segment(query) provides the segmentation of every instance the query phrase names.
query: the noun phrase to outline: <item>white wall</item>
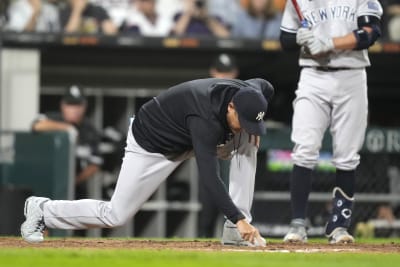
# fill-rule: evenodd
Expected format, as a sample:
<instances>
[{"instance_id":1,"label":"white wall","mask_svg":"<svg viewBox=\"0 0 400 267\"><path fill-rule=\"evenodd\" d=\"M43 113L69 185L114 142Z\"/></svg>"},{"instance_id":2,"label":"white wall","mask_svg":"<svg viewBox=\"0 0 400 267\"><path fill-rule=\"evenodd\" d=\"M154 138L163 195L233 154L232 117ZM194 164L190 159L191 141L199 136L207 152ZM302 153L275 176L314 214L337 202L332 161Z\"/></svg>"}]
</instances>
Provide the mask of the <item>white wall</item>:
<instances>
[{"instance_id":1,"label":"white wall","mask_svg":"<svg viewBox=\"0 0 400 267\"><path fill-rule=\"evenodd\" d=\"M0 130L30 130L31 122L37 115L39 110L40 66L40 51L32 49L2 49L0 52L0 72Z\"/></svg>"}]
</instances>

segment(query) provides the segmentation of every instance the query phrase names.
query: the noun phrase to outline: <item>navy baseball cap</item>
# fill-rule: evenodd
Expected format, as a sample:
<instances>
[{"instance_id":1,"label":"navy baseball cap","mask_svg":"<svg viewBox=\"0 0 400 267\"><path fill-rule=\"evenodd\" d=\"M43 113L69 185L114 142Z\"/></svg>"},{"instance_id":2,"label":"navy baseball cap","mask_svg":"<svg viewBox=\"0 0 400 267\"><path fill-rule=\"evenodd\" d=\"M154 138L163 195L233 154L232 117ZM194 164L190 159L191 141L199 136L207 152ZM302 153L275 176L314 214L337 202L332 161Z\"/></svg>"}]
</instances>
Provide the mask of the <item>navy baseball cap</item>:
<instances>
[{"instance_id":1,"label":"navy baseball cap","mask_svg":"<svg viewBox=\"0 0 400 267\"><path fill-rule=\"evenodd\" d=\"M76 85L72 85L72 86L68 88L62 98L62 101L67 104L72 105L81 105L86 103L86 98L83 94L81 89L77 86Z\"/></svg>"},{"instance_id":2,"label":"navy baseball cap","mask_svg":"<svg viewBox=\"0 0 400 267\"><path fill-rule=\"evenodd\" d=\"M250 87L245 87L241 89L233 96L232 101L238 114L239 121L241 126L247 133L255 135L265 135L266 131L264 123L264 117L267 111L268 103L264 96L261 93Z\"/></svg>"}]
</instances>

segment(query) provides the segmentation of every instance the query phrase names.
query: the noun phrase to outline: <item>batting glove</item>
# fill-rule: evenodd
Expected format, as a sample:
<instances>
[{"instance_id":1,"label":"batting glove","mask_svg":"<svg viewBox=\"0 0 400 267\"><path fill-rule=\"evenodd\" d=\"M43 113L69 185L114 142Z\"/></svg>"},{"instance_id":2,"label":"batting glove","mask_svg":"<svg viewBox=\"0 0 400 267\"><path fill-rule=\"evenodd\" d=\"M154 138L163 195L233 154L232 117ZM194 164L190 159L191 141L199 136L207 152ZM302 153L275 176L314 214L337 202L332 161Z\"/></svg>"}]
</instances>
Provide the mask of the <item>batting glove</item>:
<instances>
[{"instance_id":1,"label":"batting glove","mask_svg":"<svg viewBox=\"0 0 400 267\"><path fill-rule=\"evenodd\" d=\"M334 45L333 40L332 38L328 38L314 37L306 45L311 55L316 55L331 51L332 50L334 49Z\"/></svg>"},{"instance_id":2,"label":"batting glove","mask_svg":"<svg viewBox=\"0 0 400 267\"><path fill-rule=\"evenodd\" d=\"M301 46L302 46L306 45L309 41L313 39L314 37L313 31L309 28L299 28L296 35L296 43Z\"/></svg>"}]
</instances>

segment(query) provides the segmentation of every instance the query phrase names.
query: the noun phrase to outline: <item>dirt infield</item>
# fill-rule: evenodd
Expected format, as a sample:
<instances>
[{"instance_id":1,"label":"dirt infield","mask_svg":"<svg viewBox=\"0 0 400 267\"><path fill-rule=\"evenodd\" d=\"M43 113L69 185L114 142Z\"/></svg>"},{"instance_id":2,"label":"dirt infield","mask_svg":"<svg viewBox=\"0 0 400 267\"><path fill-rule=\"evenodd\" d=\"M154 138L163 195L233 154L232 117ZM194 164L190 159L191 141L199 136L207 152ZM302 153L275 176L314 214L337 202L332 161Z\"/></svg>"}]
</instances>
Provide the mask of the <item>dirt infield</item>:
<instances>
[{"instance_id":1,"label":"dirt infield","mask_svg":"<svg viewBox=\"0 0 400 267\"><path fill-rule=\"evenodd\" d=\"M335 245L310 243L306 244L287 244L274 242L270 243L264 248L255 248L228 246L222 246L218 241L167 241L145 240L104 239L76 239L72 238L62 239L50 239L38 244L30 244L19 238L2 237L0 240L0 248L79 248L102 249L148 249L161 250L168 249L172 250L221 251L245 251L268 252L303 252L307 253L330 252L374 253L400 253L400 243L370 244L357 244Z\"/></svg>"}]
</instances>

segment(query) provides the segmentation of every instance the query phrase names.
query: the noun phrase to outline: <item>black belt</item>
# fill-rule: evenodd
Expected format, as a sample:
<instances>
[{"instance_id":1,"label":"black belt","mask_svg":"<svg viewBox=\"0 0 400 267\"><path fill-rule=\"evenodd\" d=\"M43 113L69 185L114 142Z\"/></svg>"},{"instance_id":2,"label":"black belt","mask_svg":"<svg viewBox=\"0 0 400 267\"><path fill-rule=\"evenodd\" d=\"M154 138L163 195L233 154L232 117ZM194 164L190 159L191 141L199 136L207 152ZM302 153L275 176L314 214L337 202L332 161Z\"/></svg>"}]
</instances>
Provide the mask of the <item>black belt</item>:
<instances>
[{"instance_id":1,"label":"black belt","mask_svg":"<svg viewBox=\"0 0 400 267\"><path fill-rule=\"evenodd\" d=\"M332 72L344 70L350 70L354 68L340 67L330 67L324 66L326 67L320 66L304 66L304 68L312 68L319 71L330 72Z\"/></svg>"}]
</instances>

